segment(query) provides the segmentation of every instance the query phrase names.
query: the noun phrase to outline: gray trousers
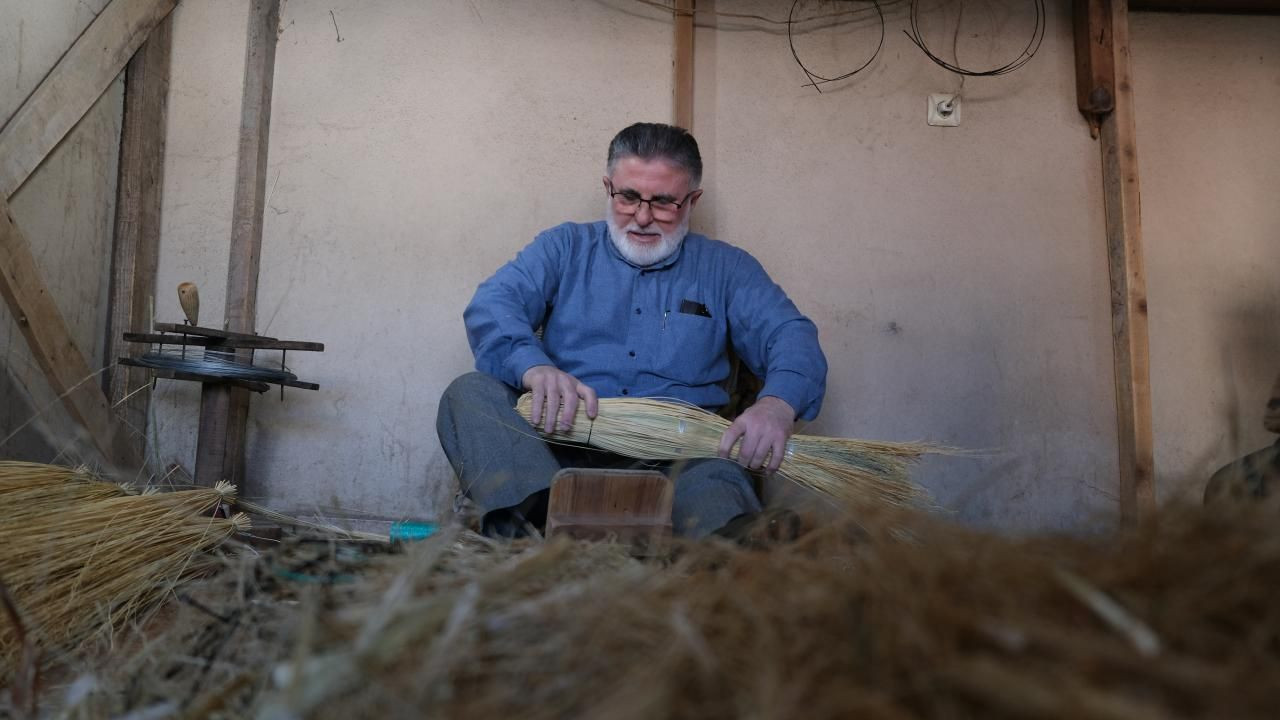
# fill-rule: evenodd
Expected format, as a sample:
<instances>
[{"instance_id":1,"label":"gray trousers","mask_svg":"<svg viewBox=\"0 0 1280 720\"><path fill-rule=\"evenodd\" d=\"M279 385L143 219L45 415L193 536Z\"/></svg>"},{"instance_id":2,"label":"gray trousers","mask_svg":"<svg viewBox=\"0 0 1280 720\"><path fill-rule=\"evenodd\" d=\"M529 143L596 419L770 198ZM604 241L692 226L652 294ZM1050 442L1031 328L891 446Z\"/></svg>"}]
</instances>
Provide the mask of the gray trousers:
<instances>
[{"instance_id":1,"label":"gray trousers","mask_svg":"<svg viewBox=\"0 0 1280 720\"><path fill-rule=\"evenodd\" d=\"M546 444L514 409L520 393L498 380L480 372L471 372L454 380L440 399L436 430L446 455L460 483L461 492L485 514L524 505L540 492L548 489L553 475L564 467L593 467L598 468L643 467L662 470L674 479L673 528L677 534L690 537L706 536L741 514L761 512L761 504L753 488L750 474L735 462L717 458L688 461L673 468L670 463L640 462L603 451Z\"/></svg>"}]
</instances>

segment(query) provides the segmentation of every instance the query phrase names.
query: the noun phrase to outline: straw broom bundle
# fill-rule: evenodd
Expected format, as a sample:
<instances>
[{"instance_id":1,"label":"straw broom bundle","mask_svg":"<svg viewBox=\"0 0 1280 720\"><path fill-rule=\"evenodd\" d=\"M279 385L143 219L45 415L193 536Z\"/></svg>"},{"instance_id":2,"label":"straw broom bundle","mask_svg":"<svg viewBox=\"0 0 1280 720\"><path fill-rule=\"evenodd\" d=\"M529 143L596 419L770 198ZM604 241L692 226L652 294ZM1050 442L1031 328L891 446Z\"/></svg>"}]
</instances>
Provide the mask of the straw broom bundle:
<instances>
[{"instance_id":1,"label":"straw broom bundle","mask_svg":"<svg viewBox=\"0 0 1280 720\"><path fill-rule=\"evenodd\" d=\"M21 513L30 509L39 510L32 502L48 502L59 496L67 504L82 501L90 501L127 494L127 489L123 486L99 481L85 468L70 468L61 466L13 461L0 461L0 503L10 513ZM12 521L15 517L6 513L6 521Z\"/></svg>"},{"instance_id":2,"label":"straw broom bundle","mask_svg":"<svg viewBox=\"0 0 1280 720\"><path fill-rule=\"evenodd\" d=\"M909 479L908 467L924 453L942 451L933 445L917 443L890 443L797 434L791 437L777 475L818 492L842 504L857 505L872 501L903 507L927 501L927 492ZM571 430L543 436L548 439L588 445L629 457L654 460L685 460L717 457L720 440L730 423L717 415L685 403L638 398L606 398L599 401L599 413L594 421L587 418L584 404L580 404ZM527 420L531 419L531 394L527 393L519 399L516 410Z\"/></svg>"},{"instance_id":3,"label":"straw broom bundle","mask_svg":"<svg viewBox=\"0 0 1280 720\"><path fill-rule=\"evenodd\" d=\"M46 651L69 651L102 631L109 632L162 596L195 568L195 556L249 526L247 517L242 514L230 519L209 517L215 507L234 496L235 488L228 484L175 492L131 494L120 486L92 479L87 472L36 464L0 462L0 577L19 610L23 628L14 627L12 622L0 622L0 681L7 679L17 666L22 630Z\"/></svg>"}]
</instances>

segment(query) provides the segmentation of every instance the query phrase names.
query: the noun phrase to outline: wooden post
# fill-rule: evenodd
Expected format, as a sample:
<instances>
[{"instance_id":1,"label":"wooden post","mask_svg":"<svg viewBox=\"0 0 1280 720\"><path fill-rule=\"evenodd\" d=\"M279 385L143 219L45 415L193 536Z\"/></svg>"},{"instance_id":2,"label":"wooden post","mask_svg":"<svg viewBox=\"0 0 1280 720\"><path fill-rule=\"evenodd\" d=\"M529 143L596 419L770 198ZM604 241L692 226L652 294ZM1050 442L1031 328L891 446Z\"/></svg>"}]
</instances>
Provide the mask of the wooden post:
<instances>
[{"instance_id":1,"label":"wooden post","mask_svg":"<svg viewBox=\"0 0 1280 720\"><path fill-rule=\"evenodd\" d=\"M156 27L127 66L122 128L109 311L106 341L109 362L123 356L138 357L144 347L123 341L123 332L150 332L152 323L159 247L166 121L173 25L168 17ZM150 382L146 369L117 365L103 382L119 418L137 433L139 441L146 436L148 396L138 391Z\"/></svg>"},{"instance_id":2,"label":"wooden post","mask_svg":"<svg viewBox=\"0 0 1280 720\"><path fill-rule=\"evenodd\" d=\"M7 303L37 362L75 421L85 428L92 443L109 462L128 475L141 468L141 459L130 444L122 427L114 422L106 397L100 389L84 356L76 346L65 321L42 280L27 240L10 215L7 201L0 196L0 293Z\"/></svg>"},{"instance_id":3,"label":"wooden post","mask_svg":"<svg viewBox=\"0 0 1280 720\"><path fill-rule=\"evenodd\" d=\"M1110 19L1111 5L1109 0L1073 0L1074 36L1078 107L1089 123L1092 137L1098 139L1101 118L1114 110L1115 81L1114 50Z\"/></svg>"},{"instance_id":4,"label":"wooden post","mask_svg":"<svg viewBox=\"0 0 1280 720\"><path fill-rule=\"evenodd\" d=\"M1113 39L1115 109L1102 118L1100 129L1107 242L1110 270L1114 360L1119 440L1119 492L1122 523L1132 524L1155 509L1153 440L1149 367L1148 312L1143 260L1135 118L1131 72L1127 0L1110 0L1105 27L1088 29L1091 38L1105 32Z\"/></svg>"},{"instance_id":5,"label":"wooden post","mask_svg":"<svg viewBox=\"0 0 1280 720\"><path fill-rule=\"evenodd\" d=\"M673 85L674 125L692 130L693 110L694 36L694 14L695 0L675 0L674 11L674 57L673 61L674 79Z\"/></svg>"},{"instance_id":6,"label":"wooden post","mask_svg":"<svg viewBox=\"0 0 1280 720\"><path fill-rule=\"evenodd\" d=\"M280 0L253 0L250 10L244 79L242 113L225 313L226 330L239 333L253 333L256 325L256 306L265 195L269 131ZM244 449L249 399L248 391L223 385L207 385L203 388L195 481L208 486L222 479L237 484L244 495Z\"/></svg>"}]
</instances>

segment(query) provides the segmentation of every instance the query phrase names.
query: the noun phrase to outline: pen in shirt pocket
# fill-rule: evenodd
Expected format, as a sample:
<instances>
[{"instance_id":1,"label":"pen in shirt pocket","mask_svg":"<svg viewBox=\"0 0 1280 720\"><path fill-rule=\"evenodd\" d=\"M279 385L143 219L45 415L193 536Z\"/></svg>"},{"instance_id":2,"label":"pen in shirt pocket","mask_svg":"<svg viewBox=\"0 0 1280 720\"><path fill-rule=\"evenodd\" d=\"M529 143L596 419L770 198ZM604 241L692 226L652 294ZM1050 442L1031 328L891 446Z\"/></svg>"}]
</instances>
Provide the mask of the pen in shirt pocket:
<instances>
[{"instance_id":1,"label":"pen in shirt pocket","mask_svg":"<svg viewBox=\"0 0 1280 720\"><path fill-rule=\"evenodd\" d=\"M665 330L667 323L667 319L670 313L670 309L664 311L662 325L662 330L666 331Z\"/></svg>"}]
</instances>

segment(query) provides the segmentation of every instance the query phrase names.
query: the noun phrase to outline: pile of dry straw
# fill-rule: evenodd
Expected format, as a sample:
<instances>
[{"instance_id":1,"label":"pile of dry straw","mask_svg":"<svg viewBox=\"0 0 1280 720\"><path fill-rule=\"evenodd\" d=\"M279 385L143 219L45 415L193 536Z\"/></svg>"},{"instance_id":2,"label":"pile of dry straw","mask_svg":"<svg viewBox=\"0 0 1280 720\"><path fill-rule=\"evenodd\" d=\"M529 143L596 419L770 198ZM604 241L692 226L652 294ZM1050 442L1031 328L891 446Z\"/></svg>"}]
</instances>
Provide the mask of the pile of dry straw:
<instances>
[{"instance_id":1,"label":"pile of dry straw","mask_svg":"<svg viewBox=\"0 0 1280 720\"><path fill-rule=\"evenodd\" d=\"M203 717L858 718L1225 718L1274 717L1280 698L1280 547L1272 510L1227 516L1172 509L1133 533L1090 539L1017 539L980 532L917 513L884 509L812 529L796 542L755 550L717 540L674 545L663 558L641 562L615 546L554 541L495 544L454 528L394 555L367 544L291 537L267 550L233 549L224 554L224 571L180 593L166 621L118 646L106 662L87 656L44 692L46 706L96 718L122 715Z\"/></svg>"}]
</instances>

